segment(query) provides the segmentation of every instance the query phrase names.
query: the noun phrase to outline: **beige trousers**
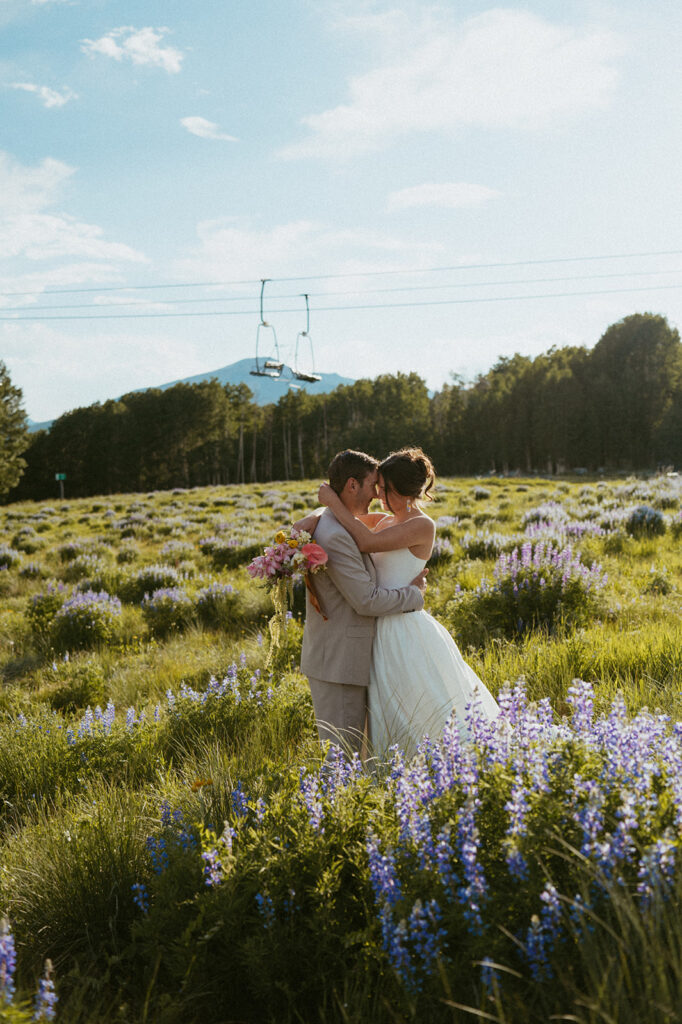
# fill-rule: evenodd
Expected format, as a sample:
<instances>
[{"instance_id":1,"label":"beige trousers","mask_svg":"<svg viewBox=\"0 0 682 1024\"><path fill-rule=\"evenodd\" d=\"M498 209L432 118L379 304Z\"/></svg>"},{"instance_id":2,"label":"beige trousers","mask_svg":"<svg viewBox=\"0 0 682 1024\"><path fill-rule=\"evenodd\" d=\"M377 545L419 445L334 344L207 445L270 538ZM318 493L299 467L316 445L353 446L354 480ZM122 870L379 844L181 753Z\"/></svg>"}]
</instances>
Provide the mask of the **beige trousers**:
<instances>
[{"instance_id":1,"label":"beige trousers","mask_svg":"<svg viewBox=\"0 0 682 1024\"><path fill-rule=\"evenodd\" d=\"M357 751L363 758L367 756L368 727L367 687L350 684L343 684L315 679L308 677L320 741L324 742L328 740L350 751Z\"/></svg>"}]
</instances>

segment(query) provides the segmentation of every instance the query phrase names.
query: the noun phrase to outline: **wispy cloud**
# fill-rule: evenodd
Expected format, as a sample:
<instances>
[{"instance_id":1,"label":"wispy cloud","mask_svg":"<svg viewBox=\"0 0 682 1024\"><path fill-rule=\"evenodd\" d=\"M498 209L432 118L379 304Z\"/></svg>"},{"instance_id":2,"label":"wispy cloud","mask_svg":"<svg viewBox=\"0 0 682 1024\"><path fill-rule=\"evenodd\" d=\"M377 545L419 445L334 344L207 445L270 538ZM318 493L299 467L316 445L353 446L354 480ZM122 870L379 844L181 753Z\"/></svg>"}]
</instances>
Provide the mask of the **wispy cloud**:
<instances>
[{"instance_id":1,"label":"wispy cloud","mask_svg":"<svg viewBox=\"0 0 682 1024\"><path fill-rule=\"evenodd\" d=\"M414 207L433 206L452 208L474 207L501 196L498 191L483 185L451 182L449 183L427 183L402 189L391 193L388 198L387 205L389 210L405 209Z\"/></svg>"},{"instance_id":2,"label":"wispy cloud","mask_svg":"<svg viewBox=\"0 0 682 1024\"><path fill-rule=\"evenodd\" d=\"M263 277L300 276L317 272L317 268L324 266L327 272L362 276L369 271L388 270L431 266L443 255L439 244L362 229L340 230L319 222L304 220L288 222L263 230L231 220L202 221L197 227L198 244L188 258L174 264L174 273L182 280L242 280L251 278L255 281Z\"/></svg>"},{"instance_id":3,"label":"wispy cloud","mask_svg":"<svg viewBox=\"0 0 682 1024\"><path fill-rule=\"evenodd\" d=\"M71 100L77 98L77 94L67 87L66 87L59 92L46 86L39 86L33 83L12 83L10 87L16 90L20 90L36 94L43 102L45 108L58 108L62 107Z\"/></svg>"},{"instance_id":4,"label":"wispy cloud","mask_svg":"<svg viewBox=\"0 0 682 1024\"><path fill-rule=\"evenodd\" d=\"M240 141L234 136L221 132L217 124L200 116L190 116L181 119L181 124L192 134L201 138L214 140L233 141Z\"/></svg>"},{"instance_id":5,"label":"wispy cloud","mask_svg":"<svg viewBox=\"0 0 682 1024\"><path fill-rule=\"evenodd\" d=\"M64 187L74 174L76 169L58 160L47 158L34 166L24 166L7 154L0 152L0 232L3 242L0 258L0 275L4 291L30 291L33 286L13 288L12 283L34 277L38 293L43 288L36 275L36 263L40 266L39 275L55 269L52 261L59 261L63 272L65 260L77 261L69 277L79 282L84 279L98 279L110 275L115 264L146 261L144 256L125 244L108 240L99 226L83 222L56 208Z\"/></svg>"},{"instance_id":6,"label":"wispy cloud","mask_svg":"<svg viewBox=\"0 0 682 1024\"><path fill-rule=\"evenodd\" d=\"M624 42L612 32L553 23L526 10L495 9L457 24L450 15L429 11L420 23L402 18L362 20L367 30L375 33L380 60L371 69L348 82L349 99L343 104L303 119L308 137L281 150L281 157L341 157L381 148L399 136L417 132L451 132L471 126L493 129L539 129L608 105L617 83L616 58L624 52Z\"/></svg>"},{"instance_id":7,"label":"wispy cloud","mask_svg":"<svg viewBox=\"0 0 682 1024\"><path fill-rule=\"evenodd\" d=\"M160 45L165 35L169 32L168 28L161 28L146 27L141 29L125 26L113 30L96 40L82 39L81 50L89 55L101 54L117 61L129 60L136 65L147 65L161 68L169 73L179 73L183 58L182 52L173 47Z\"/></svg>"}]
</instances>

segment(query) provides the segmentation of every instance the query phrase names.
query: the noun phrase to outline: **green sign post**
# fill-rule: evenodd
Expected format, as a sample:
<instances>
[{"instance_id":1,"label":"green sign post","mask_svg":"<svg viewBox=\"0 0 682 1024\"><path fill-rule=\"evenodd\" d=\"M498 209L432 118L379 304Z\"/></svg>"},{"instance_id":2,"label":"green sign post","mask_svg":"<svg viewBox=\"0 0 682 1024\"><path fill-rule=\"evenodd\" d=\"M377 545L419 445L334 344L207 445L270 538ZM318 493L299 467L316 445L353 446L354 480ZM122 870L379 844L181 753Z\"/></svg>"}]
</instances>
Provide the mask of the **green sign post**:
<instances>
[{"instance_id":1,"label":"green sign post","mask_svg":"<svg viewBox=\"0 0 682 1024\"><path fill-rule=\"evenodd\" d=\"M60 490L60 499L63 500L64 498L64 482L66 479L66 473L55 473L55 480L59 482Z\"/></svg>"}]
</instances>

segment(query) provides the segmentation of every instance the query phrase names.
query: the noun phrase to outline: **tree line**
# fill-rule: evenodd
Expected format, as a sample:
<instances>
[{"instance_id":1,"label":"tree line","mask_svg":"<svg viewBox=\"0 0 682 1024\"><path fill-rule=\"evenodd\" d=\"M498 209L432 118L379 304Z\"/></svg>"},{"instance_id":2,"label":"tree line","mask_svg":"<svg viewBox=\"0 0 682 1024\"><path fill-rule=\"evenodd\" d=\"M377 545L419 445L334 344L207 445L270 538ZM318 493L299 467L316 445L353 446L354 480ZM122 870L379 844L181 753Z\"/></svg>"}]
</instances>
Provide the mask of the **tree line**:
<instances>
[{"instance_id":1,"label":"tree line","mask_svg":"<svg viewBox=\"0 0 682 1024\"><path fill-rule=\"evenodd\" d=\"M576 347L553 348L537 357L501 357L490 370L468 383L456 377L430 397L424 380L416 373L387 374L345 385L326 395L291 390L275 404L258 407L247 385L221 385L215 380L131 393L117 400L69 411L54 422L50 429L28 436L23 456L27 467L5 500L42 499L56 495L55 473L65 473L70 497L217 484L323 477L332 455L342 448L357 448L381 457L404 444L419 444L431 455L441 475L493 472L555 472L575 469L638 470L682 463L682 348L679 335L660 314L634 314L610 326L594 348Z\"/></svg>"}]
</instances>

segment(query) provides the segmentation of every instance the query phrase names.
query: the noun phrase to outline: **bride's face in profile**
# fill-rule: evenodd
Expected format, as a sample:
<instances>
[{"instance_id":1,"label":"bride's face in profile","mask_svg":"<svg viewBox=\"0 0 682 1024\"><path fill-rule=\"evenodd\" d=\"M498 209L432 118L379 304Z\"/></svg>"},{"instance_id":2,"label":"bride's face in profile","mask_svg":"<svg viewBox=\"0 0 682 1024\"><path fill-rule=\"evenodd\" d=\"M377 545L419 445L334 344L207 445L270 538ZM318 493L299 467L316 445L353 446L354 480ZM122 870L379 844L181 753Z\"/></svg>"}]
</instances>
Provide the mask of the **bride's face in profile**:
<instances>
[{"instance_id":1,"label":"bride's face in profile","mask_svg":"<svg viewBox=\"0 0 682 1024\"><path fill-rule=\"evenodd\" d=\"M390 514L394 514L401 509L401 505L405 503L407 499L389 486L386 486L383 476L380 474L377 481L377 486L378 498L384 511Z\"/></svg>"},{"instance_id":2,"label":"bride's face in profile","mask_svg":"<svg viewBox=\"0 0 682 1024\"><path fill-rule=\"evenodd\" d=\"M383 511L390 511L386 502L386 489L383 477L380 473L377 480L377 495L382 507Z\"/></svg>"}]
</instances>

